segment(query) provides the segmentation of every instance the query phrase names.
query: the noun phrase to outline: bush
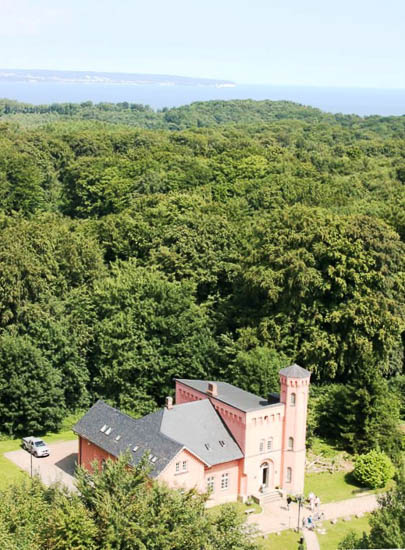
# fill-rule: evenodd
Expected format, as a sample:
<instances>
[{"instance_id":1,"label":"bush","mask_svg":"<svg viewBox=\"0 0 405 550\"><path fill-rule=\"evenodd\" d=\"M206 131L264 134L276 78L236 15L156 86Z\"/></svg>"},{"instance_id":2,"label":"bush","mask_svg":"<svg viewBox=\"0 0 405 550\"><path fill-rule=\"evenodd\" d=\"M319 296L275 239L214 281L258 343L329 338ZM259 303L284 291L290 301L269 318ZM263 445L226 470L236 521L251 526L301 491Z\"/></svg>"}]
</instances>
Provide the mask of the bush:
<instances>
[{"instance_id":1,"label":"bush","mask_svg":"<svg viewBox=\"0 0 405 550\"><path fill-rule=\"evenodd\" d=\"M377 488L384 487L388 480L394 476L395 470L389 457L382 452L375 450L373 450L366 454L360 455L356 458L355 463L354 476L361 484L371 488Z\"/></svg>"}]
</instances>

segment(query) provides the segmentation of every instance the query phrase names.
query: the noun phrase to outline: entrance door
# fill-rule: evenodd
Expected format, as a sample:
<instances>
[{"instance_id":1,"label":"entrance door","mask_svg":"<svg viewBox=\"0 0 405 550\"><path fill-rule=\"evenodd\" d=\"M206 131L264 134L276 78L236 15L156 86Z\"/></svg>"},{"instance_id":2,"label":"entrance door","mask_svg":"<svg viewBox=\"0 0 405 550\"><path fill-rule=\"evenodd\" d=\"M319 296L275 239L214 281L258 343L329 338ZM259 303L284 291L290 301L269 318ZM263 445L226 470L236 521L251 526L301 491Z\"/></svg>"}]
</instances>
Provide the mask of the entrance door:
<instances>
[{"instance_id":1,"label":"entrance door","mask_svg":"<svg viewBox=\"0 0 405 550\"><path fill-rule=\"evenodd\" d=\"M269 477L269 467L267 463L262 465L262 486L263 488L267 488L268 487Z\"/></svg>"}]
</instances>

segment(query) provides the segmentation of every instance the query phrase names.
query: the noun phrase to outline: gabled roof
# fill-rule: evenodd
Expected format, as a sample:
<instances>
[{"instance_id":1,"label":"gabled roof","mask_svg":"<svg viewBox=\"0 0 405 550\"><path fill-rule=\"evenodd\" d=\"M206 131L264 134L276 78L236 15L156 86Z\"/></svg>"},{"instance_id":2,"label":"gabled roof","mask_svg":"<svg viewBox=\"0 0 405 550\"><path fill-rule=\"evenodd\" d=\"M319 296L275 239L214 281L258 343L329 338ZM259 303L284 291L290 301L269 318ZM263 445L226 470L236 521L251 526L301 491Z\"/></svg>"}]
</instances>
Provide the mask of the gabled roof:
<instances>
[{"instance_id":1,"label":"gabled roof","mask_svg":"<svg viewBox=\"0 0 405 550\"><path fill-rule=\"evenodd\" d=\"M296 364L294 364L290 366L283 369L279 371L280 374L289 378L309 378L311 374L309 371Z\"/></svg>"},{"instance_id":2,"label":"gabled roof","mask_svg":"<svg viewBox=\"0 0 405 550\"><path fill-rule=\"evenodd\" d=\"M161 427L161 433L182 444L195 455L210 466L238 459L243 457L242 452L208 399L199 400L174 406L172 409L164 409Z\"/></svg>"},{"instance_id":3,"label":"gabled roof","mask_svg":"<svg viewBox=\"0 0 405 550\"><path fill-rule=\"evenodd\" d=\"M73 431L106 451L113 456L117 457L127 451L130 452L132 465L138 463L146 453L154 455L150 458L157 457L156 461L151 463L153 469L151 474L154 478L167 466L172 459L184 446L180 443L172 440L160 432L160 428L163 415L163 409L139 419L135 419L99 400L79 421L73 428ZM139 448L134 452L135 445ZM108 434L109 427L111 430Z\"/></svg>"},{"instance_id":4,"label":"gabled roof","mask_svg":"<svg viewBox=\"0 0 405 550\"><path fill-rule=\"evenodd\" d=\"M123 413L100 400L85 414L73 428L76 433L116 457L129 450L132 464L137 464L146 453L150 457L152 468L151 477L157 477L178 453L185 448L209 466L241 458L243 454L212 405L209 400L203 400L177 405L170 409L165 408L139 419L135 419Z\"/></svg>"},{"instance_id":5,"label":"gabled roof","mask_svg":"<svg viewBox=\"0 0 405 550\"><path fill-rule=\"evenodd\" d=\"M271 394L268 399L258 396L225 382L214 382L217 386L217 394L214 398L232 406L243 412L247 412L269 407L276 405L279 405L279 398L278 394ZM179 379L175 379L179 382L207 395L208 385L208 381L201 380Z\"/></svg>"}]
</instances>

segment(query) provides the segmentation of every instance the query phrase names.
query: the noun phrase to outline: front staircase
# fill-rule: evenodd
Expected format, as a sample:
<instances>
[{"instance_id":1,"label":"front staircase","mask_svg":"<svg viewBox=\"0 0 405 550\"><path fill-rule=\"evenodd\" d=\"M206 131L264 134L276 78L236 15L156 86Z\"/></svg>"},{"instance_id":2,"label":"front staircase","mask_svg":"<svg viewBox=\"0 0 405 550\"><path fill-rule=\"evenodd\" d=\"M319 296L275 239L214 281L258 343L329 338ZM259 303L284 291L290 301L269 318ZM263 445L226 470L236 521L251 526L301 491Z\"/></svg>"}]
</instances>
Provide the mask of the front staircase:
<instances>
[{"instance_id":1,"label":"front staircase","mask_svg":"<svg viewBox=\"0 0 405 550\"><path fill-rule=\"evenodd\" d=\"M271 503L280 501L282 498L282 491L274 489L275 490L267 489L266 490L253 496L253 499L261 506Z\"/></svg>"}]
</instances>

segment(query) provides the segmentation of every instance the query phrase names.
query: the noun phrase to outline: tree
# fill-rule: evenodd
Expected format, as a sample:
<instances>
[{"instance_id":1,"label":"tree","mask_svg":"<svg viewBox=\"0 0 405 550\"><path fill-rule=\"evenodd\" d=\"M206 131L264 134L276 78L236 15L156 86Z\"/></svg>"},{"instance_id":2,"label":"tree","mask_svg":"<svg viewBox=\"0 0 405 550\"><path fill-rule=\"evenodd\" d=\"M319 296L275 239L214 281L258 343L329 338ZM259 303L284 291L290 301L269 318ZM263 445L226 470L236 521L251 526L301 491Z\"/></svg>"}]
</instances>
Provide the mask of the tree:
<instances>
[{"instance_id":1,"label":"tree","mask_svg":"<svg viewBox=\"0 0 405 550\"><path fill-rule=\"evenodd\" d=\"M170 282L158 271L138 267L133 259L128 262L116 262L112 268L111 276L96 283L92 297L96 320L93 328L94 338L89 366L93 381L93 389L98 395L108 399L123 409L140 415L149 412L164 401L165 396L171 394L173 377L199 378L208 376L213 371L218 351L216 342L211 332L211 323L206 306L196 304L194 285L188 282Z\"/></svg>"},{"instance_id":2,"label":"tree","mask_svg":"<svg viewBox=\"0 0 405 550\"><path fill-rule=\"evenodd\" d=\"M355 466L353 474L356 480L367 487L373 488L380 488L384 487L388 480L392 479L395 472L395 470L388 456L383 453L373 449L369 453L357 456L355 462Z\"/></svg>"},{"instance_id":3,"label":"tree","mask_svg":"<svg viewBox=\"0 0 405 550\"><path fill-rule=\"evenodd\" d=\"M290 354L312 371L316 380L327 381L354 376L371 365L382 371L388 371L390 351L398 345L404 320L404 312L402 305L405 249L398 237L387 225L369 218L356 216L340 216L318 209L297 206L275 212L271 217L258 221L253 230L245 264L241 271L235 298L242 309L239 322L252 326L256 325L258 337L265 343L271 343L278 350Z\"/></svg>"},{"instance_id":4,"label":"tree","mask_svg":"<svg viewBox=\"0 0 405 550\"><path fill-rule=\"evenodd\" d=\"M11 435L18 435L30 433L43 433L47 431L56 431L66 412L60 373L53 368L50 362L27 336L20 336L5 332L0 337L0 423L2 432Z\"/></svg>"},{"instance_id":5,"label":"tree","mask_svg":"<svg viewBox=\"0 0 405 550\"><path fill-rule=\"evenodd\" d=\"M401 549L405 548L405 478L402 471L402 473L396 487L385 494L378 496L379 508L371 513L370 520L371 529L369 535L364 534L360 537L356 537L354 533L349 534L344 540L340 542L339 548L370 548Z\"/></svg>"}]
</instances>

